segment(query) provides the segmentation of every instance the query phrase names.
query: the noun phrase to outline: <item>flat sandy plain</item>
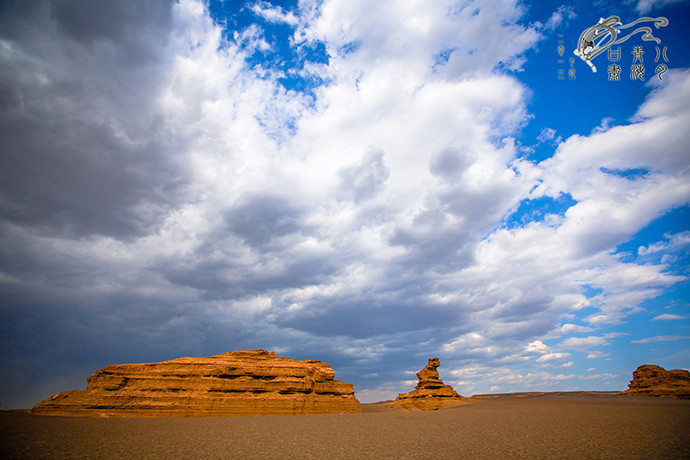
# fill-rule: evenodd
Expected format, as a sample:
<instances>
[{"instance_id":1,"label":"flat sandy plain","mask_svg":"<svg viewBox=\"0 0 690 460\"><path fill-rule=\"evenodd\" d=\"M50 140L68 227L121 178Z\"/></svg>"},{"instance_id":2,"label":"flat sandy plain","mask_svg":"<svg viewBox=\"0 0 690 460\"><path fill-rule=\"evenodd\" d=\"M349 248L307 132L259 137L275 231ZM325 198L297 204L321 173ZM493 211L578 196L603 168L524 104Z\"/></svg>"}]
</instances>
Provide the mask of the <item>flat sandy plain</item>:
<instances>
[{"instance_id":1,"label":"flat sandy plain","mask_svg":"<svg viewBox=\"0 0 690 460\"><path fill-rule=\"evenodd\" d=\"M17 411L0 411L0 458L120 458L355 459L482 459L557 459L616 458L665 459L690 458L690 400L580 393L548 393L476 397L466 404L438 411L416 412L394 411L381 404L362 404L362 414L247 417L171 418L84 418L36 416Z\"/></svg>"}]
</instances>

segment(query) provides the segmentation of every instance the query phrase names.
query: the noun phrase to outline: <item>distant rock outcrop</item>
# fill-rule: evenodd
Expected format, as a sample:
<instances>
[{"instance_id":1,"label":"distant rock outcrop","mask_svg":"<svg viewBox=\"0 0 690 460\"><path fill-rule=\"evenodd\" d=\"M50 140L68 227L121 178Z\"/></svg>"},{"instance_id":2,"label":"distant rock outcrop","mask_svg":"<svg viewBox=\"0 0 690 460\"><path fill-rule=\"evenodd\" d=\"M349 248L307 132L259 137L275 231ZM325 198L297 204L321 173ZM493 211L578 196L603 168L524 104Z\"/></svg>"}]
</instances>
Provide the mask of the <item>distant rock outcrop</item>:
<instances>
[{"instance_id":1,"label":"distant rock outcrop","mask_svg":"<svg viewBox=\"0 0 690 460\"><path fill-rule=\"evenodd\" d=\"M440 379L437 369L440 365L440 360L437 358L428 359L428 363L421 371L416 374L419 381L414 390L408 393L400 394L392 404L393 407L397 406L403 409L410 410L436 410L446 406L458 404L466 399L458 394L451 386L447 385Z\"/></svg>"},{"instance_id":2,"label":"distant rock outcrop","mask_svg":"<svg viewBox=\"0 0 690 460\"><path fill-rule=\"evenodd\" d=\"M219 416L242 415L289 415L327 413L361 413L360 405L354 394L353 385L334 379L334 373L329 364L314 360L297 360L281 357L263 350L250 351L233 351L209 357L197 358L186 357L158 363L110 365L87 377L87 389L63 392L41 402L32 409L32 413L46 415L91 416Z\"/></svg>"},{"instance_id":3,"label":"distant rock outcrop","mask_svg":"<svg viewBox=\"0 0 690 460\"><path fill-rule=\"evenodd\" d=\"M633 373L633 380L630 380L629 389L620 393L627 395L644 395L685 399L690 399L690 373L686 370L677 369L669 371L659 366L646 364L638 367Z\"/></svg>"}]
</instances>

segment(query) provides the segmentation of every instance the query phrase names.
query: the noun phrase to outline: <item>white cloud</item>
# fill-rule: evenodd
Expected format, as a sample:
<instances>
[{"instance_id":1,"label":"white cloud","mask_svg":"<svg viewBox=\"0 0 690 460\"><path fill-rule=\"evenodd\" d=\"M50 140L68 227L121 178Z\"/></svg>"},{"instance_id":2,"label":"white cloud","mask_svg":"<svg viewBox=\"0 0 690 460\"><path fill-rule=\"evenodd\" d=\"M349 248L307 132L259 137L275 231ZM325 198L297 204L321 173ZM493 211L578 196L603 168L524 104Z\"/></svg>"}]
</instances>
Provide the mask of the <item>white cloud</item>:
<instances>
[{"instance_id":1,"label":"white cloud","mask_svg":"<svg viewBox=\"0 0 690 460\"><path fill-rule=\"evenodd\" d=\"M550 351L548 346L545 345L542 341L538 340L533 342L532 342L527 345L526 350L529 353L541 354L542 353L547 353Z\"/></svg>"},{"instance_id":2,"label":"white cloud","mask_svg":"<svg viewBox=\"0 0 690 460\"><path fill-rule=\"evenodd\" d=\"M646 14L650 12L654 9L661 8L667 5L670 5L684 1L685 0L638 0L636 7L636 10L641 14Z\"/></svg>"},{"instance_id":3,"label":"white cloud","mask_svg":"<svg viewBox=\"0 0 690 460\"><path fill-rule=\"evenodd\" d=\"M548 196L557 197L562 193L569 193L577 203L555 222L534 224L519 229L495 232L484 244L501 247L500 254L510 254L510 258L503 256L502 267L523 260L538 260L546 265L567 267L568 276L603 290L603 294L587 300L599 310L585 318L591 325L620 324L629 315L638 311L640 302L659 294L657 287L668 286L684 278L663 272L663 265L623 263L605 252L648 224L650 219L667 209L688 202L690 195L684 157L685 147L690 141L686 130L679 128L690 121L687 103L690 98L690 78L687 71L675 71L669 83L657 88L639 110L637 121L630 125L613 127L587 136L574 136L560 144L554 157L543 162L544 182L533 191L532 197ZM626 170L632 168L647 168L652 172L644 178L630 179L603 171ZM660 137L664 139L664 155L655 155ZM541 273L534 262L528 262L531 267L530 274ZM544 259L543 254L557 254L559 261ZM583 263L577 269L569 263ZM679 235L676 239L679 243L684 239ZM561 288L560 292L576 292ZM661 105L668 100L672 105Z\"/></svg>"},{"instance_id":4,"label":"white cloud","mask_svg":"<svg viewBox=\"0 0 690 460\"><path fill-rule=\"evenodd\" d=\"M576 337L571 337L564 340L559 344L564 348L580 351L587 351L594 347L606 346L611 344L606 340L627 335L627 333L617 332L613 332L600 336ZM601 352L595 352L589 354L594 355Z\"/></svg>"},{"instance_id":5,"label":"white cloud","mask_svg":"<svg viewBox=\"0 0 690 460\"><path fill-rule=\"evenodd\" d=\"M571 6L561 5L552 14L549 18L544 26L545 30L554 30L558 28L562 24L569 22L568 21L577 17L577 15Z\"/></svg>"},{"instance_id":6,"label":"white cloud","mask_svg":"<svg viewBox=\"0 0 690 460\"><path fill-rule=\"evenodd\" d=\"M646 246L640 246L638 249L638 255L642 256L657 253L662 251L666 253L680 250L686 248L690 243L690 230L675 234L665 234L664 237L668 240L664 242L659 242Z\"/></svg>"},{"instance_id":7,"label":"white cloud","mask_svg":"<svg viewBox=\"0 0 690 460\"><path fill-rule=\"evenodd\" d=\"M544 368L557 369L574 367L575 364L574 361L569 361L571 362L566 362L558 365L549 363L544 364L540 364L539 367Z\"/></svg>"},{"instance_id":8,"label":"white cloud","mask_svg":"<svg viewBox=\"0 0 690 460\"><path fill-rule=\"evenodd\" d=\"M403 73L392 81L399 80L403 75L416 74L434 65L438 56L448 53L446 62L438 63L436 70L440 76L454 78L464 75L481 75L492 69L500 62L511 68L518 68L524 60L519 57L522 52L535 44L540 37L536 30L515 24L521 13L521 7L516 0L501 2L468 2L462 3L446 0L435 2L422 8L413 3L408 4L387 0L372 3L364 0L333 0L325 3L321 8L321 13L311 29L302 33L311 37L319 37L325 41L332 56L342 55L342 50L355 43L357 49L337 64L342 72L355 74L376 62L386 72L396 69Z\"/></svg>"},{"instance_id":9,"label":"white cloud","mask_svg":"<svg viewBox=\"0 0 690 460\"><path fill-rule=\"evenodd\" d=\"M562 353L551 353L545 354L536 359L536 361L541 363L546 362L558 360L563 360L569 358L571 355L571 353L566 353L560 352Z\"/></svg>"},{"instance_id":10,"label":"white cloud","mask_svg":"<svg viewBox=\"0 0 690 460\"><path fill-rule=\"evenodd\" d=\"M663 265L625 263L611 253L612 249L648 224L650 219L667 209L687 202L690 197L684 157L685 147L689 142L687 131L679 127L690 122L685 102L679 105L678 100L688 101L690 94L688 72L677 71L665 85L655 90L638 112L641 118L632 125L611 127L587 136L574 136L559 145L555 156L540 164L544 181L529 196L536 198L544 196L557 197L567 192L578 202L563 215L516 229L497 229L478 245L475 254L476 265L463 270L463 279L473 285L483 284L490 288L479 298L471 298L474 305L485 302L493 307L474 316L496 320L502 316L510 317L511 310L519 304L544 305L540 308L542 320L552 313L555 318L588 305L597 309L584 319L592 325L622 324L629 315L641 311L640 303L660 294L662 288L683 280L682 276L666 273ZM601 168L626 170L641 167L650 168L652 172L644 179L628 179L604 172ZM587 298L580 293L584 284L601 290L602 294ZM657 102L671 95L677 98L669 109ZM664 138L664 156L657 155L659 135ZM541 288L527 292L520 286L537 286ZM534 177L534 169L525 168L525 176ZM570 326L563 333L577 332ZM501 286L501 290L493 291L490 286Z\"/></svg>"},{"instance_id":11,"label":"white cloud","mask_svg":"<svg viewBox=\"0 0 690 460\"><path fill-rule=\"evenodd\" d=\"M543 142L547 141L552 140L555 138L556 131L553 129L548 127L543 129L537 137L538 141Z\"/></svg>"},{"instance_id":12,"label":"white cloud","mask_svg":"<svg viewBox=\"0 0 690 460\"><path fill-rule=\"evenodd\" d=\"M502 345L491 339L474 332L459 337L446 344L441 347L441 351L445 353L461 353L467 356L474 356L488 358L493 358L507 356L506 350Z\"/></svg>"},{"instance_id":13,"label":"white cloud","mask_svg":"<svg viewBox=\"0 0 690 460\"><path fill-rule=\"evenodd\" d=\"M593 347L610 345L605 338L600 336L590 336L586 337L571 337L566 339L561 342L561 346L567 349L582 350L586 350Z\"/></svg>"},{"instance_id":14,"label":"white cloud","mask_svg":"<svg viewBox=\"0 0 690 460\"><path fill-rule=\"evenodd\" d=\"M609 353L604 353L600 351L592 351L594 352L590 352L586 355L586 359L592 359L605 358L612 355Z\"/></svg>"},{"instance_id":15,"label":"white cloud","mask_svg":"<svg viewBox=\"0 0 690 460\"><path fill-rule=\"evenodd\" d=\"M662 336L658 336L650 337L638 340L631 341L631 343L642 344L648 343L663 342L671 341L686 340L690 339L690 336L668 335L664 335Z\"/></svg>"},{"instance_id":16,"label":"white cloud","mask_svg":"<svg viewBox=\"0 0 690 460\"><path fill-rule=\"evenodd\" d=\"M298 25L298 20L292 12L286 12L280 7L272 7L268 2L258 2L250 8L253 12L270 22L279 23L285 23L294 26Z\"/></svg>"},{"instance_id":17,"label":"white cloud","mask_svg":"<svg viewBox=\"0 0 690 460\"><path fill-rule=\"evenodd\" d=\"M661 314L651 319L654 320L662 321L675 320L681 320L688 319L688 317L687 316L671 314Z\"/></svg>"},{"instance_id":18,"label":"white cloud","mask_svg":"<svg viewBox=\"0 0 690 460\"><path fill-rule=\"evenodd\" d=\"M577 333L588 332L592 332L593 330L591 327L583 326L568 323L564 324L560 327L560 333L564 335L568 334Z\"/></svg>"}]
</instances>

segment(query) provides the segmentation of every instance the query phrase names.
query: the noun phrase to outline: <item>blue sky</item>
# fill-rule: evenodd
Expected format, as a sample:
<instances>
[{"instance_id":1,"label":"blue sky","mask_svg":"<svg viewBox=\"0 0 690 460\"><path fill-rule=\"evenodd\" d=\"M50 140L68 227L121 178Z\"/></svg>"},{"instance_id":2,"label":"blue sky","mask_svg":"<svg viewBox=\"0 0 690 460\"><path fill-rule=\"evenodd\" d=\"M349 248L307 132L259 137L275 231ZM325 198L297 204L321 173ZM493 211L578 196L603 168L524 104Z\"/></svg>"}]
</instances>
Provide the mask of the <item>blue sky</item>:
<instances>
[{"instance_id":1,"label":"blue sky","mask_svg":"<svg viewBox=\"0 0 690 460\"><path fill-rule=\"evenodd\" d=\"M690 52L688 48L688 1L555 2L481 1L214 1L101 2L44 0L0 4L0 131L3 141L0 172L0 402L3 408L26 408L57 392L85 387L85 377L111 363L159 361L184 356L207 356L231 350L264 348L292 358L331 362L338 378L354 384L360 402L386 400L411 389L427 358L439 356L441 377L463 395L511 391L624 390L635 367L648 362L670 368L690 368L690 167ZM573 53L581 32L613 14L626 24L642 17L667 17L669 24L652 32L662 43L643 41L639 32L621 44L621 81L608 81L608 54L595 57L596 73ZM643 47L644 82L630 78L636 45ZM668 70L657 78L656 47L667 48ZM558 40L564 40L564 64L558 64ZM571 56L575 79L568 78Z\"/></svg>"}]
</instances>

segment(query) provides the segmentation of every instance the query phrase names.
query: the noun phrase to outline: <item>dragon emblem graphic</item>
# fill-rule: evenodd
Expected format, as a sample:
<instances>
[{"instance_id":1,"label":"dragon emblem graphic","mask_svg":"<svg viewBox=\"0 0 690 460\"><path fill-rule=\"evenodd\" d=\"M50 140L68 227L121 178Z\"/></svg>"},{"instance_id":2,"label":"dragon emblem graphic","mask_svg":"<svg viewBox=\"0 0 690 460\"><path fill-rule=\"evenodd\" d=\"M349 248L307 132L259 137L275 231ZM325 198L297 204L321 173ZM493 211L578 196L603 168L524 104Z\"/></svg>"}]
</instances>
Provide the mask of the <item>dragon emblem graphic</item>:
<instances>
[{"instance_id":1,"label":"dragon emblem graphic","mask_svg":"<svg viewBox=\"0 0 690 460\"><path fill-rule=\"evenodd\" d=\"M596 68L591 61L597 56L607 50L612 46L626 41L632 36L637 33L643 33L642 40L647 41L654 41L658 44L662 41L658 38L653 36L652 28L648 26L639 27L627 35L623 35L623 30L630 28L642 22L652 22L657 29L668 25L668 19L664 17L653 18L647 17L643 17L635 21L625 25L622 24L618 16L612 16L606 19L601 18L597 24L583 31L579 38L577 47L574 51L574 54L579 57L589 65L593 72L596 72ZM621 34L621 38L617 37Z\"/></svg>"}]
</instances>

